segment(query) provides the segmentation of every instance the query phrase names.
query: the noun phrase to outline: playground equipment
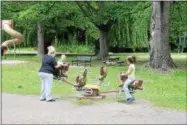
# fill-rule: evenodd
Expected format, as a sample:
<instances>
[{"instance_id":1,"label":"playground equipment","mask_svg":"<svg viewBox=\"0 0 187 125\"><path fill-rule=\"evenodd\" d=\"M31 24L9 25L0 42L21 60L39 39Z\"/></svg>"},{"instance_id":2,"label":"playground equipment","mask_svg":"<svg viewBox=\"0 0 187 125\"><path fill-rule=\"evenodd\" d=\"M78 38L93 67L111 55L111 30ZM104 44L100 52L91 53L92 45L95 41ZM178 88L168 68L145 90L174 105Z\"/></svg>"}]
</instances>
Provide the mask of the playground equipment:
<instances>
[{"instance_id":1,"label":"playground equipment","mask_svg":"<svg viewBox=\"0 0 187 125\"><path fill-rule=\"evenodd\" d=\"M107 68L102 66L100 69L100 75L98 79L98 83L96 84L91 84L85 85L83 89L84 91L84 96L99 96L100 85L104 82L104 80L107 76Z\"/></svg>"},{"instance_id":2,"label":"playground equipment","mask_svg":"<svg viewBox=\"0 0 187 125\"><path fill-rule=\"evenodd\" d=\"M98 79L98 82L95 84L87 84L83 87L82 91L83 89L83 94L80 98L79 96L79 99L85 98L90 99L104 99L105 97L105 95L101 95L100 90L101 83L102 85L104 81L107 76L107 68L105 67L101 67L100 70L100 75Z\"/></svg>"},{"instance_id":3,"label":"playground equipment","mask_svg":"<svg viewBox=\"0 0 187 125\"><path fill-rule=\"evenodd\" d=\"M70 64L69 63L65 63L65 64L60 67L61 68L55 69L54 74L54 79L59 79L60 81L61 77L68 77L66 74L66 72L68 72Z\"/></svg>"},{"instance_id":4,"label":"playground equipment","mask_svg":"<svg viewBox=\"0 0 187 125\"><path fill-rule=\"evenodd\" d=\"M142 84L143 86L143 80L136 80L132 82L129 86L130 93L133 94L134 92L134 90L143 90ZM123 82L124 84L125 82L128 78L128 76L126 75L121 75L120 73L120 78ZM119 85L120 88L124 87L123 86L123 84Z\"/></svg>"},{"instance_id":5,"label":"playground equipment","mask_svg":"<svg viewBox=\"0 0 187 125\"><path fill-rule=\"evenodd\" d=\"M103 66L100 68L100 75L99 80L101 85L103 83L105 78L106 78L107 74L107 68Z\"/></svg>"},{"instance_id":6,"label":"playground equipment","mask_svg":"<svg viewBox=\"0 0 187 125\"><path fill-rule=\"evenodd\" d=\"M106 80L107 74L107 68L105 67L101 67L100 70L100 75L98 79L97 80L96 84L86 84L87 72L88 72L86 68L81 74L80 74L76 77L75 84L74 84L71 82L70 82L64 78L60 79L63 81L73 86L73 87L74 92L78 92L81 94L78 94L77 98L80 99L94 99L92 100L99 99L104 99L109 93L109 95L113 93L115 94L121 93L121 90L105 91L100 91L101 86L104 82ZM142 84L143 86L143 80L136 80L132 82L129 87L130 93L133 94L135 89L136 90L139 89L139 90L143 90ZM124 84L126 80L127 80L128 76L125 75L120 77ZM118 86L122 88L123 85Z\"/></svg>"},{"instance_id":7,"label":"playground equipment","mask_svg":"<svg viewBox=\"0 0 187 125\"><path fill-rule=\"evenodd\" d=\"M23 41L23 35L20 33L14 30L13 29L13 21L11 20L2 20L1 23L1 27L2 25L1 29L3 30L11 36L15 38L14 39L8 40L2 43L1 48L1 56L2 56L6 53L7 53L9 49L7 48L10 46L14 46L14 50L15 49L15 45L21 44Z\"/></svg>"},{"instance_id":8,"label":"playground equipment","mask_svg":"<svg viewBox=\"0 0 187 125\"><path fill-rule=\"evenodd\" d=\"M103 84L105 79L107 75L107 71L106 67L101 67L100 70L100 75L98 79L97 77L97 81L95 81L94 80L95 84L87 84L86 85L87 81L88 70L86 69L85 68L83 72L78 74L75 80L75 84L72 82L71 82L64 77L57 77L64 82L70 84L68 85L72 85L72 87L73 91L77 93L78 95L78 99L86 98L89 99L87 98L92 99L94 99L94 97L102 98L106 96L100 95L100 88L102 84Z\"/></svg>"},{"instance_id":9,"label":"playground equipment","mask_svg":"<svg viewBox=\"0 0 187 125\"><path fill-rule=\"evenodd\" d=\"M85 69L82 74L79 73L76 78L75 80L75 84L72 82L66 79L66 76L62 75L58 76L60 75L58 74L54 77L57 77L54 79L60 80L66 83L69 83L67 84L74 86L72 87L76 89L76 91L78 91L82 90L82 88L86 83L87 73L87 69Z\"/></svg>"},{"instance_id":10,"label":"playground equipment","mask_svg":"<svg viewBox=\"0 0 187 125\"><path fill-rule=\"evenodd\" d=\"M99 96L99 92L100 88L99 85L95 85L90 84L86 85L85 85L83 89L84 93L84 96L90 97L90 96L94 97L92 96Z\"/></svg>"}]
</instances>

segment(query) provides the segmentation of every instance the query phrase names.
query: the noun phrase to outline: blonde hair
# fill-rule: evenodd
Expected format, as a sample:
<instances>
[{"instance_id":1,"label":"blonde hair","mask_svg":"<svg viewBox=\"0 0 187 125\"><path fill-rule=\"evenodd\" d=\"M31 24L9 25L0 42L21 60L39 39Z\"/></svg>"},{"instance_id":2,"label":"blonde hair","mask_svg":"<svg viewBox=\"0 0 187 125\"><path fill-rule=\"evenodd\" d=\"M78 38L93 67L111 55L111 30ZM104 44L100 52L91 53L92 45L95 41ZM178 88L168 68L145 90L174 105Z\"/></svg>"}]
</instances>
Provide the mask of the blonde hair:
<instances>
[{"instance_id":1,"label":"blonde hair","mask_svg":"<svg viewBox=\"0 0 187 125\"><path fill-rule=\"evenodd\" d=\"M61 57L61 58L65 60L66 58L66 56L62 54Z\"/></svg>"},{"instance_id":2,"label":"blonde hair","mask_svg":"<svg viewBox=\"0 0 187 125\"><path fill-rule=\"evenodd\" d=\"M48 49L48 55L53 56L53 58L56 54L56 52L55 47L51 46L50 46L46 49Z\"/></svg>"}]
</instances>

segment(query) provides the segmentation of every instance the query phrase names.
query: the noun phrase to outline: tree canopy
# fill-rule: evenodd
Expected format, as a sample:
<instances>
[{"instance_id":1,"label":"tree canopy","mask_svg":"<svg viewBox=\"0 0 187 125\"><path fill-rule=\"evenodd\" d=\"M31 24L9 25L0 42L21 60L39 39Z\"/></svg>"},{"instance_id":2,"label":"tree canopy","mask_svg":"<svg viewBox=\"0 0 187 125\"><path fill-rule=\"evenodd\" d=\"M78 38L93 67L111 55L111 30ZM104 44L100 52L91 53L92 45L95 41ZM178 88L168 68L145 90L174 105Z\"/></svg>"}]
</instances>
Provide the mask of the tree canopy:
<instances>
[{"instance_id":1,"label":"tree canopy","mask_svg":"<svg viewBox=\"0 0 187 125\"><path fill-rule=\"evenodd\" d=\"M28 47L29 46L36 47L37 43L37 22L41 22L43 28L46 36L54 36L58 42L58 44L72 44L74 40L74 42L86 44L95 44L100 37L98 28L100 24L104 24L111 23L111 26L107 37L108 37L107 42L108 46L114 47L135 48L148 47L148 40L149 36L148 32L150 24L151 8L151 2L139 2L131 1L125 2L119 1L103 2L95 1L83 2L79 1L75 2L59 1L3 1L1 8L1 19L8 19L13 20L15 25L15 29L23 33L25 40L24 44L22 46ZM177 44L177 40L178 36L187 32L187 27L185 23L187 20L187 2L172 2L171 9L170 39L170 43ZM9 38L9 36L3 32L2 33L3 41ZM77 39L78 36L85 36L85 39ZM52 42L56 41L53 37Z\"/></svg>"}]
</instances>

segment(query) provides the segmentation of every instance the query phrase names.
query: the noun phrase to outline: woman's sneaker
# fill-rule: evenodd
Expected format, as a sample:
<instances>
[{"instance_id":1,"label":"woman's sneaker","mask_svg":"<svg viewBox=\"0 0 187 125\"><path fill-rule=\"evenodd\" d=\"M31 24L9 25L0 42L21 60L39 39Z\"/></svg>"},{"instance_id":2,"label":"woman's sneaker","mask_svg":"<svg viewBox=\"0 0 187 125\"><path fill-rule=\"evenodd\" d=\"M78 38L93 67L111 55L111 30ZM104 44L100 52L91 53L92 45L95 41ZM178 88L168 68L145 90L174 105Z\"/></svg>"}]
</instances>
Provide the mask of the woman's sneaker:
<instances>
[{"instance_id":1,"label":"woman's sneaker","mask_svg":"<svg viewBox=\"0 0 187 125\"><path fill-rule=\"evenodd\" d=\"M40 101L45 101L46 99L45 98L41 98Z\"/></svg>"},{"instance_id":2,"label":"woman's sneaker","mask_svg":"<svg viewBox=\"0 0 187 125\"><path fill-rule=\"evenodd\" d=\"M51 99L49 100L45 100L48 102L52 102L57 101L55 99Z\"/></svg>"},{"instance_id":3,"label":"woman's sneaker","mask_svg":"<svg viewBox=\"0 0 187 125\"><path fill-rule=\"evenodd\" d=\"M133 102L134 100L135 102L135 98L131 97L133 98L128 98L126 102L128 104Z\"/></svg>"}]
</instances>

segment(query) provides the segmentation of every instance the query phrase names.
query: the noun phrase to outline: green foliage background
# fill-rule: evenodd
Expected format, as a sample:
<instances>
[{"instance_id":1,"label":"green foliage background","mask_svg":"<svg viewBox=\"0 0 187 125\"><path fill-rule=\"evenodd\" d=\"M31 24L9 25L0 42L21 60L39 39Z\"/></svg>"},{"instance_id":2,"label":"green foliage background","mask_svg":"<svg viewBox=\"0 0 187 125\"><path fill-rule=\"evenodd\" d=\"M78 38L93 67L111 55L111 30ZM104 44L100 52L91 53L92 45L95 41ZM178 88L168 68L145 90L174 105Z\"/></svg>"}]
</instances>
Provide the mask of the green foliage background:
<instances>
[{"instance_id":1,"label":"green foliage background","mask_svg":"<svg viewBox=\"0 0 187 125\"><path fill-rule=\"evenodd\" d=\"M45 33L48 34L52 33L56 35L63 36L66 32L68 35L68 39L58 38L54 40L54 43L59 45L68 44L75 44L73 45L85 44L94 45L99 38L99 30L93 22L98 23L106 23L109 18L115 21L110 30L108 36L108 45L112 47L123 47L127 48L148 47L148 32L150 24L150 20L152 9L152 2L137 2L133 1L121 2L103 2L103 8L98 10L98 5L96 1L85 2L81 3L83 7L88 6L90 15L87 17L79 7L76 2L58 1L3 1L1 7L1 19L9 19L14 21L15 30L19 31L24 34L25 42L19 46L24 47L37 47L37 22L41 23ZM185 24L187 21L187 2L178 2L174 1L176 2L172 2L171 9L171 15L170 38L170 42L177 46L178 42L177 40L179 35L183 35L187 30L187 25ZM76 40L76 29L85 30L86 41L82 43ZM2 31L2 42L10 38L10 36ZM68 28L72 29L71 33Z\"/></svg>"}]
</instances>

